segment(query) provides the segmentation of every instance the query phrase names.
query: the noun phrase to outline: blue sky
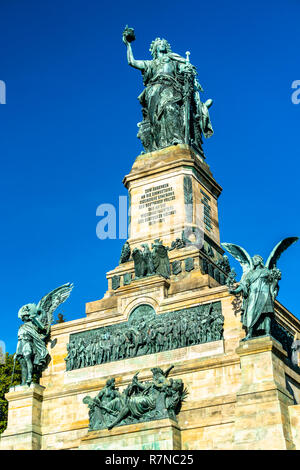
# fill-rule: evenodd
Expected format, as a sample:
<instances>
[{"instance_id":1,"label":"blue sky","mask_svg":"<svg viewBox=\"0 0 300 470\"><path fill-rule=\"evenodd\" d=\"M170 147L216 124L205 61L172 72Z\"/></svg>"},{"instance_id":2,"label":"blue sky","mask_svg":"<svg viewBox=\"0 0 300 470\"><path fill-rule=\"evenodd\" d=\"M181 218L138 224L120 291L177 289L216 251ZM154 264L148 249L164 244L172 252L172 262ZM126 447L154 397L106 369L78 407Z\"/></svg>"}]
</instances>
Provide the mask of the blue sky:
<instances>
[{"instance_id":1,"label":"blue sky","mask_svg":"<svg viewBox=\"0 0 300 470\"><path fill-rule=\"evenodd\" d=\"M243 245L251 254L260 253L264 258L281 238L300 235L299 209L299 134L300 106L292 103L292 81L299 79L299 1L232 1L172 0L144 2L132 1L100 2L96 0L54 0L42 2L37 0L1 0L1 38L0 77L7 85L7 103L0 106L0 145L1 165L0 206L2 221L0 236L0 283L1 301L0 336L11 353L15 350L19 323L17 312L24 303L37 302L45 293L68 281L74 282L75 287L70 298L61 309L68 321L85 316L85 302L102 298L107 288L106 273L117 265L124 240L99 240L96 236L96 207L103 203L118 205L118 196L128 194L121 181L142 149L136 134L141 112L137 97L143 89L140 73L127 65L125 47L120 38L125 24L135 27L136 39L133 45L135 58L150 59L149 45L156 36L168 38L174 52L182 55L189 49L192 63L197 66L200 82L204 88L203 99L214 98L211 116L215 135L204 143L207 159L216 180L224 188L219 200L220 240ZM278 299L298 317L298 271L300 242L284 253L277 265L283 272Z\"/></svg>"}]
</instances>

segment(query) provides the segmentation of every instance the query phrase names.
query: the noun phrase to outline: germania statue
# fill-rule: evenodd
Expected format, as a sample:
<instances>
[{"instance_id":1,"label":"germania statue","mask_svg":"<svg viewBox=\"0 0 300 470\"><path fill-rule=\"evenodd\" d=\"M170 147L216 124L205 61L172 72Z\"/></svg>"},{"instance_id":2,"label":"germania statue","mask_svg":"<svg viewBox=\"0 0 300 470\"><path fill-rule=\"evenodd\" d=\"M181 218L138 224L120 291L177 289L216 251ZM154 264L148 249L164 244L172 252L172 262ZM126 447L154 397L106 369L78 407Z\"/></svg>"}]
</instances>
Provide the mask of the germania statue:
<instances>
[{"instance_id":1,"label":"germania statue","mask_svg":"<svg viewBox=\"0 0 300 470\"><path fill-rule=\"evenodd\" d=\"M47 348L47 344L50 339L50 330L53 319L53 314L60 304L67 300L74 285L69 283L61 286L55 289L43 297L37 305L33 303L27 304L21 307L17 315L23 322L18 331L18 340L17 349L15 357L19 362L21 366L22 378L22 385L30 385L33 380L33 374L36 374L38 378L51 359Z\"/></svg>"},{"instance_id":2,"label":"germania statue","mask_svg":"<svg viewBox=\"0 0 300 470\"><path fill-rule=\"evenodd\" d=\"M135 40L134 30L127 26L123 33L123 41L127 47L127 54L128 64L142 72L145 88L138 98L142 107L143 120L138 124L139 130L138 135L144 147L145 152L149 152L164 148L168 146L182 143L193 145L204 156L202 148L202 134L206 137L210 137L213 133L208 109L212 103L211 98L204 103L201 102L199 92L204 91L196 78L197 74L196 69L189 61L190 52L186 52L186 58L172 52L171 47L166 39L157 38L151 43L150 50L153 60L135 60L130 43Z\"/></svg>"},{"instance_id":3,"label":"germania statue","mask_svg":"<svg viewBox=\"0 0 300 470\"><path fill-rule=\"evenodd\" d=\"M242 307L243 315L242 322L246 329L246 335L243 341L250 339L256 336L267 335L271 335L271 326L274 315L274 302L279 290L278 282L281 278L281 272L276 266L277 261L283 252L292 244L298 240L297 236L284 239L277 244L271 252L265 264L262 257L258 255L251 257L245 249L237 245L229 243L222 243L223 248L227 250L230 254L238 260L241 265L243 270L243 274L238 287L233 289L235 273L232 269L233 276L229 276L229 280L228 285L230 293L236 295L241 293L243 298L243 303Z\"/></svg>"}]
</instances>

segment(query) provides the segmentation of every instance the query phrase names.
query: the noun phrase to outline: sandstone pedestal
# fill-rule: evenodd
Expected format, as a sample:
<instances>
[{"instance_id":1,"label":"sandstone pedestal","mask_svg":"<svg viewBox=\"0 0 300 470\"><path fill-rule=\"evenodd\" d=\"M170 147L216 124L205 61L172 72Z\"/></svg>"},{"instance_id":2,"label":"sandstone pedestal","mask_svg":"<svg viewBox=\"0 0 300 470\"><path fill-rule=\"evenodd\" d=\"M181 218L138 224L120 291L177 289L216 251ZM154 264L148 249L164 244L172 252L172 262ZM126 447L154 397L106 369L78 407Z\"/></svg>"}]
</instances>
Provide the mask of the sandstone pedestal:
<instances>
[{"instance_id":1,"label":"sandstone pedestal","mask_svg":"<svg viewBox=\"0 0 300 470\"><path fill-rule=\"evenodd\" d=\"M168 419L163 419L143 423L119 426L110 430L89 431L87 435L82 439L78 450L166 450L181 450L181 440L180 429L178 425L175 421Z\"/></svg>"},{"instance_id":2,"label":"sandstone pedestal","mask_svg":"<svg viewBox=\"0 0 300 470\"><path fill-rule=\"evenodd\" d=\"M143 155L137 157L129 174L125 176L123 183L129 192L131 204L131 218L129 243L132 249L144 242L151 244L155 239L161 238L166 246L177 238L180 238L183 230L189 228L199 228L208 236L210 244L211 242L221 255L223 251L220 246L217 201L222 189L214 179L209 167L199 155L187 145L181 144ZM199 244L203 240L198 240Z\"/></svg>"},{"instance_id":3,"label":"sandstone pedestal","mask_svg":"<svg viewBox=\"0 0 300 470\"><path fill-rule=\"evenodd\" d=\"M289 418L289 406L293 404L293 400L286 388L284 365L283 361L287 355L280 344L271 337L267 336L241 342L236 352L240 356L241 370L241 385L237 393L236 398L234 435L234 449L258 449L262 450L273 449L294 449Z\"/></svg>"},{"instance_id":4,"label":"sandstone pedestal","mask_svg":"<svg viewBox=\"0 0 300 470\"><path fill-rule=\"evenodd\" d=\"M41 415L44 387L33 383L29 388L28 385L12 387L5 397L9 403L9 414L8 427L1 436L0 445L0 449L13 450L39 450L41 447Z\"/></svg>"},{"instance_id":5,"label":"sandstone pedestal","mask_svg":"<svg viewBox=\"0 0 300 470\"><path fill-rule=\"evenodd\" d=\"M300 333L300 321L280 303L275 300L275 321L278 328L272 332L277 341L270 337L262 337L243 342L239 342L245 335L241 322L241 302L229 293L225 283L229 268L225 265L219 234L218 200L221 190L205 161L187 145L178 145L137 157L130 172L123 180L131 199L131 232L129 240L131 251L146 243L150 246L159 238L169 248L170 276L166 279L158 273L144 277L135 276L134 260L130 259L107 271L108 289L104 296L86 304L86 315L75 320L53 325L51 329L52 343L48 345L51 361L41 377L41 386L17 387L5 396L9 402L8 425L0 440L0 449L105 449L192 450L237 449L300 449L300 378L299 369L292 360L291 345ZM152 380L152 368L157 367L167 370L171 365L170 378L181 379L188 392L177 417L178 424L167 419L115 427L111 430L89 431L89 408L82 400L87 396L94 398L105 385L108 379L114 378L117 387L122 393L137 372L141 381ZM129 341L135 349L115 355L111 349L105 360L92 359L86 352L96 336L98 352L100 347L99 339L109 331L112 339L118 329L121 336L142 315L135 316L139 308L145 311L142 321L151 319L152 328L159 323L160 333L165 340L140 348L134 339ZM83 338L85 349L75 353L87 355L69 363L67 358L71 342ZM203 234L203 244L195 243L197 233ZM208 312L209 318L204 317L204 310ZM181 233L186 227L189 234ZM174 324L170 330L170 319Z\"/></svg>"}]
</instances>

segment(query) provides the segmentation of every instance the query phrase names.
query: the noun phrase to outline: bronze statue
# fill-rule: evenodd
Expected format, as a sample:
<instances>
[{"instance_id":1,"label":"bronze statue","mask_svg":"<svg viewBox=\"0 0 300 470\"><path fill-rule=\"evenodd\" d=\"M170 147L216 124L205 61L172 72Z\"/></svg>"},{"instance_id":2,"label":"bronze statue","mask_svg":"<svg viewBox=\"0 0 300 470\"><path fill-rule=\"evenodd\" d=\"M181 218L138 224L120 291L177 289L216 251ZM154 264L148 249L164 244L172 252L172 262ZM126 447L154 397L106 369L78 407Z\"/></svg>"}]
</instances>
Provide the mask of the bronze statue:
<instances>
[{"instance_id":1,"label":"bronze statue","mask_svg":"<svg viewBox=\"0 0 300 470\"><path fill-rule=\"evenodd\" d=\"M82 401L89 406L89 417L90 421L89 426L91 430L103 429L105 428L110 429L117 425L129 424L157 419L170 418L176 420L176 416L179 412L182 404L187 395L187 391L184 387L181 379L168 379L168 375L174 366L172 365L165 371L159 368L155 368L151 369L153 377L152 381L140 382L138 378L138 373L135 374L130 384L121 393L116 388L114 379L108 380L105 386L94 399L87 395Z\"/></svg>"},{"instance_id":2,"label":"bronze statue","mask_svg":"<svg viewBox=\"0 0 300 470\"><path fill-rule=\"evenodd\" d=\"M126 241L122 248L121 253L120 259L119 263L121 264L126 262L129 261L131 254L130 244Z\"/></svg>"},{"instance_id":3,"label":"bronze statue","mask_svg":"<svg viewBox=\"0 0 300 470\"><path fill-rule=\"evenodd\" d=\"M136 312L137 316L125 323L102 327L96 331L92 330L71 335L70 342L67 346L68 353L66 359L66 371L124 359L176 349L180 347L190 346L209 341L217 341L223 338L223 326L224 320L220 301L212 303L155 316L150 315L151 307L147 305L141 305L137 307Z\"/></svg>"},{"instance_id":4,"label":"bronze statue","mask_svg":"<svg viewBox=\"0 0 300 470\"><path fill-rule=\"evenodd\" d=\"M152 252L147 244L142 244L143 251L136 247L132 250L132 258L134 262L135 274L135 279L141 278L155 274L159 274L166 278L170 278L170 264L169 260L168 253L169 248L163 245L161 241L157 238L152 245Z\"/></svg>"},{"instance_id":5,"label":"bronze statue","mask_svg":"<svg viewBox=\"0 0 300 470\"><path fill-rule=\"evenodd\" d=\"M212 103L211 98L204 103L201 102L199 92L204 91L196 78L197 74L196 69L189 61L190 52L186 52L186 58L172 52L170 45L166 39L157 38L151 43L150 50L153 60L136 60L133 55L131 44L135 39L134 30L127 26L123 33L123 41L127 47L127 59L129 65L141 71L145 88L138 98L142 107L143 121L138 124L139 130L138 135L146 152L149 152L180 143L193 144L203 156L202 143L202 134L206 137L210 137L213 133L208 110Z\"/></svg>"},{"instance_id":6,"label":"bronze statue","mask_svg":"<svg viewBox=\"0 0 300 470\"><path fill-rule=\"evenodd\" d=\"M19 309L18 316L23 322L18 331L18 340L17 349L15 357L20 363L22 372L22 385L30 385L33 380L33 373L39 378L44 368L48 365L50 358L46 345L50 338L50 328L53 321L53 314L60 304L67 300L74 285L69 283L55 289L43 297L37 305L33 303L27 304Z\"/></svg>"},{"instance_id":7,"label":"bronze statue","mask_svg":"<svg viewBox=\"0 0 300 470\"><path fill-rule=\"evenodd\" d=\"M160 240L156 239L152 245L152 255L155 272L157 274L159 274L166 278L170 278L170 264L168 254L168 247L164 246Z\"/></svg>"},{"instance_id":8,"label":"bronze statue","mask_svg":"<svg viewBox=\"0 0 300 470\"><path fill-rule=\"evenodd\" d=\"M238 260L241 265L243 270L243 274L238 287L234 289L229 284L229 292L236 295L241 293L243 297L243 304L242 309L243 313L243 317L242 321L247 333L244 341L263 334L267 335L271 335L271 324L274 317L274 302L279 290L278 282L281 278L281 272L277 269L276 264L282 253L292 244L299 239L296 237L289 237L279 242L274 248L270 254L265 265L263 259L260 255L256 255L251 258L247 251L240 246L229 243L223 243L222 246L233 256ZM231 276L231 284L233 280Z\"/></svg>"},{"instance_id":9,"label":"bronze statue","mask_svg":"<svg viewBox=\"0 0 300 470\"><path fill-rule=\"evenodd\" d=\"M147 267L142 250L141 250L137 247L133 249L132 254L132 258L134 262L135 275L135 279L138 279L144 277L148 274L147 271Z\"/></svg>"}]
</instances>

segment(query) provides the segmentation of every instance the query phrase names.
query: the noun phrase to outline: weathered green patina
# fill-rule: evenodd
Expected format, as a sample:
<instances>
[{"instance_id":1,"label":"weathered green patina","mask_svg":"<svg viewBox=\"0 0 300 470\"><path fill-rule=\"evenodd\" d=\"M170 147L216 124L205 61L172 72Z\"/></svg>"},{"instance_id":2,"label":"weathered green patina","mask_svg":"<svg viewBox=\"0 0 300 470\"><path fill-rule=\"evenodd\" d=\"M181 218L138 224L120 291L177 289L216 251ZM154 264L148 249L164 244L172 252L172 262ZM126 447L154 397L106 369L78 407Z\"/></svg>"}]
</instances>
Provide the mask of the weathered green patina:
<instances>
[{"instance_id":1,"label":"weathered green patina","mask_svg":"<svg viewBox=\"0 0 300 470\"><path fill-rule=\"evenodd\" d=\"M222 258L217 261L217 265L225 272L228 274L232 271L231 270L228 258L226 255L223 255Z\"/></svg>"},{"instance_id":2,"label":"weathered green patina","mask_svg":"<svg viewBox=\"0 0 300 470\"><path fill-rule=\"evenodd\" d=\"M211 98L203 104L200 99L200 94L203 90L197 79L197 70L190 62L189 57L190 53L186 52L186 58L172 52L170 45L166 39L157 38L151 43L150 50L153 60L136 60L133 55L131 44L135 39L134 29L126 27L123 33L123 41L127 48L127 59L129 65L141 71L145 88L138 98L142 107L143 120L138 124L139 130L138 135L144 147L145 152L151 152L172 145L183 143L195 146L199 153L204 156L202 146L202 135L209 138L213 133L208 109L212 103Z\"/></svg>"},{"instance_id":3,"label":"weathered green patina","mask_svg":"<svg viewBox=\"0 0 300 470\"><path fill-rule=\"evenodd\" d=\"M245 341L256 336L266 335L270 335L272 322L274 323L274 302L278 292L278 282L281 278L281 272L276 266L277 261L283 252L292 244L299 239L296 237L289 237L279 242L271 252L265 265L261 256L257 255L251 257L245 249L237 245L229 243L223 243L222 246L233 256L238 260L242 267L243 271L243 275L237 288L233 289L234 279L234 271L228 278L229 292L236 295L241 293L243 297L242 314L242 321L246 331Z\"/></svg>"},{"instance_id":4,"label":"weathered green patina","mask_svg":"<svg viewBox=\"0 0 300 470\"><path fill-rule=\"evenodd\" d=\"M130 273L125 273L123 276L123 281L124 285L129 285L131 283L132 279L132 274Z\"/></svg>"},{"instance_id":5,"label":"weathered green patina","mask_svg":"<svg viewBox=\"0 0 300 470\"><path fill-rule=\"evenodd\" d=\"M151 254L152 256L155 273L160 275L166 278L170 278L170 264L169 260L168 253L169 248L163 245L163 243L158 239L156 239L152 245L152 252Z\"/></svg>"},{"instance_id":6,"label":"weathered green patina","mask_svg":"<svg viewBox=\"0 0 300 470\"><path fill-rule=\"evenodd\" d=\"M194 259L192 258L187 258L184 260L185 264L185 271L188 272L192 271L194 268Z\"/></svg>"},{"instance_id":7,"label":"weathered green patina","mask_svg":"<svg viewBox=\"0 0 300 470\"><path fill-rule=\"evenodd\" d=\"M182 270L181 261L177 260L176 259L173 263L172 261L172 274L177 275L182 272Z\"/></svg>"},{"instance_id":8,"label":"weathered green patina","mask_svg":"<svg viewBox=\"0 0 300 470\"><path fill-rule=\"evenodd\" d=\"M120 286L120 276L115 275L115 276L112 277L112 289L115 290L119 288Z\"/></svg>"},{"instance_id":9,"label":"weathered green patina","mask_svg":"<svg viewBox=\"0 0 300 470\"><path fill-rule=\"evenodd\" d=\"M191 176L185 174L184 179L184 198L186 217L186 222L190 223L193 219L193 197L192 184L192 180Z\"/></svg>"},{"instance_id":10,"label":"weathered green patina","mask_svg":"<svg viewBox=\"0 0 300 470\"><path fill-rule=\"evenodd\" d=\"M170 418L176 421L176 415L179 413L182 403L188 394L181 379L167 378L174 365L164 371L159 368L150 369L153 376L151 381L140 382L138 378L138 373L135 374L130 384L121 392L116 387L114 378L107 380L105 387L101 390L95 398L87 396L83 399L83 403L87 404L89 408L89 430L110 429L118 425L124 425L166 418Z\"/></svg>"},{"instance_id":11,"label":"weathered green patina","mask_svg":"<svg viewBox=\"0 0 300 470\"><path fill-rule=\"evenodd\" d=\"M23 322L18 331L18 340L17 349L15 357L21 365L22 375L22 385L31 385L34 375L38 381L42 372L49 363L51 359L46 346L50 338L50 328L53 321L53 314L60 304L67 300L74 285L69 283L55 289L43 297L37 305L33 303L22 306L18 312L18 316Z\"/></svg>"},{"instance_id":12,"label":"weathered green patina","mask_svg":"<svg viewBox=\"0 0 300 470\"><path fill-rule=\"evenodd\" d=\"M159 274L166 278L170 278L170 264L169 260L168 253L169 248L164 246L161 241L157 238L152 245L152 250L150 251L148 244L142 244L142 250L136 247L132 252L132 258L134 262L135 274L135 279L137 279L156 274Z\"/></svg>"},{"instance_id":13,"label":"weathered green patina","mask_svg":"<svg viewBox=\"0 0 300 470\"><path fill-rule=\"evenodd\" d=\"M128 261L129 261L131 254L130 244L126 241L122 248L120 259L120 264L122 264Z\"/></svg>"},{"instance_id":14,"label":"weathered green patina","mask_svg":"<svg viewBox=\"0 0 300 470\"><path fill-rule=\"evenodd\" d=\"M151 306L144 304L137 307L131 314L127 322L82 332L71 334L67 357L65 358L67 370L71 370L124 359L160 352L222 339L224 318L222 314L221 301L195 306L190 308L173 311L157 315Z\"/></svg>"}]
</instances>

